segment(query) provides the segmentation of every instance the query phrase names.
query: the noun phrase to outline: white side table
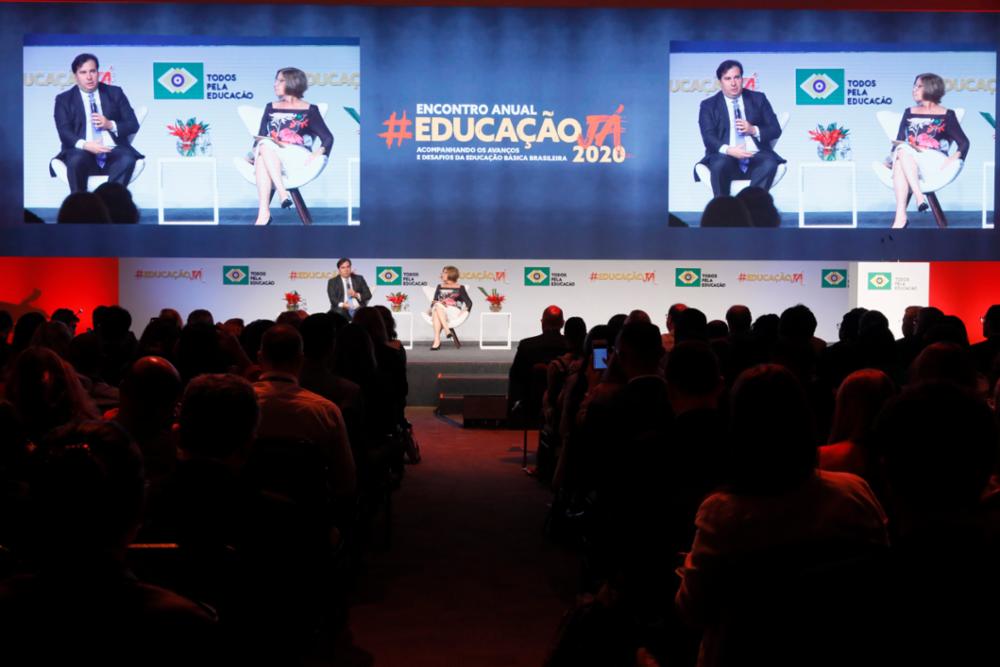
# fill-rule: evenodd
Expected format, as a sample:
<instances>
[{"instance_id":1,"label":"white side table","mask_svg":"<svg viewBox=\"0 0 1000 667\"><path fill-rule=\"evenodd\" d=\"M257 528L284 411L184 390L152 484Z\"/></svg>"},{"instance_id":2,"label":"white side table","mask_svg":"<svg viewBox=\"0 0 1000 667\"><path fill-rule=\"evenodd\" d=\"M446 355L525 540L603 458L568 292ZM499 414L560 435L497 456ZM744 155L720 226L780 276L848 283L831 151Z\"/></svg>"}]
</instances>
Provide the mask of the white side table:
<instances>
[{"instance_id":1,"label":"white side table","mask_svg":"<svg viewBox=\"0 0 1000 667\"><path fill-rule=\"evenodd\" d=\"M480 349L497 349L510 350L512 347L512 314L509 312L501 312L485 311L480 313L480 330L479 345ZM506 344L494 345L484 344L484 336L485 324L488 318L493 319L502 318L506 318Z\"/></svg>"},{"instance_id":2,"label":"white side table","mask_svg":"<svg viewBox=\"0 0 1000 667\"><path fill-rule=\"evenodd\" d=\"M167 224L180 225L184 224L195 225L219 225L219 200L217 176L217 165L216 158L207 156L191 157L177 157L157 158L158 223L162 225ZM164 165L173 165L182 164L187 166L196 165L207 165L211 173L211 179L213 216L212 220L174 221L168 221L164 219L164 188L163 183ZM190 178L190 174L185 173L186 177Z\"/></svg>"},{"instance_id":3,"label":"white side table","mask_svg":"<svg viewBox=\"0 0 1000 667\"><path fill-rule=\"evenodd\" d=\"M799 164L798 183L798 191L799 213L798 224L799 228L834 228L857 229L857 198L856 167L854 161L839 161L804 162ZM841 169L847 169L851 180L851 204L852 220L851 225L829 224L819 224L805 225L804 181L806 169L818 169L822 171Z\"/></svg>"},{"instance_id":4,"label":"white side table","mask_svg":"<svg viewBox=\"0 0 1000 667\"><path fill-rule=\"evenodd\" d=\"M995 162L983 162L982 195L982 229L993 229L995 224L987 221L988 200L988 194L992 189L993 182L995 178ZM987 178L987 173L992 170L994 174L994 178ZM995 200L994 202L994 211L995 209Z\"/></svg>"},{"instance_id":5,"label":"white side table","mask_svg":"<svg viewBox=\"0 0 1000 667\"><path fill-rule=\"evenodd\" d=\"M393 317L397 326L397 335L401 334L405 327L408 331L408 337L403 345L405 349L409 350L413 349L414 343L413 331L414 323L414 316L412 312L408 311L391 311ZM400 339L402 343L402 337Z\"/></svg>"}]
</instances>

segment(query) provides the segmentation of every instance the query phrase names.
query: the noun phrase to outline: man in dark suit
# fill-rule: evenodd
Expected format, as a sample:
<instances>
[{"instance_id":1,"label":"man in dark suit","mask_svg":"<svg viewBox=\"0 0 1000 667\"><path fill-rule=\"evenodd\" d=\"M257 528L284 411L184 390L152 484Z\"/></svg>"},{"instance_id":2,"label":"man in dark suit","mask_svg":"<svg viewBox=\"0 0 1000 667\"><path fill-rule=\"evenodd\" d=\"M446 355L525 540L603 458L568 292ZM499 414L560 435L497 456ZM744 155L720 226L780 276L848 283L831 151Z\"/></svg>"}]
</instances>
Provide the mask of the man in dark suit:
<instances>
[{"instance_id":1,"label":"man in dark suit","mask_svg":"<svg viewBox=\"0 0 1000 667\"><path fill-rule=\"evenodd\" d=\"M568 350L566 340L561 332L564 322L563 312L558 306L552 305L544 310L541 321L542 334L521 340L518 344L517 349L509 374L508 403L511 410L518 401L530 400L532 409L540 409L541 393L532 397L532 381L536 365L545 365ZM546 375L539 369L538 373L539 381ZM543 384L540 390L545 390Z\"/></svg>"},{"instance_id":2,"label":"man in dark suit","mask_svg":"<svg viewBox=\"0 0 1000 667\"><path fill-rule=\"evenodd\" d=\"M718 66L716 74L720 84L720 92L700 103L699 125L706 152L700 163L706 165L711 173L711 185L715 196L729 195L731 180L749 179L751 186L768 190L772 184L778 165L786 162L772 150L771 143L781 135L781 128L765 94L743 89L743 67L737 60L726 60Z\"/></svg>"},{"instance_id":3,"label":"man in dark suit","mask_svg":"<svg viewBox=\"0 0 1000 667\"><path fill-rule=\"evenodd\" d=\"M337 266L339 275L328 281L327 290L331 305L331 312L339 313L349 320L352 319L354 313L358 308L366 306L372 297L371 292L363 276L353 273L351 260L347 258L342 258L338 260Z\"/></svg>"},{"instance_id":4,"label":"man in dark suit","mask_svg":"<svg viewBox=\"0 0 1000 667\"><path fill-rule=\"evenodd\" d=\"M61 151L56 157L66 164L68 181L72 193L87 191L87 178L92 175L107 175L109 181L128 186L137 160L144 157L131 146L129 138L139 130L139 124L127 98L121 88L99 82L97 56L85 53L74 58L71 66L76 82L76 86L58 95L55 102L54 118L61 144ZM55 175L50 166L50 175Z\"/></svg>"}]
</instances>

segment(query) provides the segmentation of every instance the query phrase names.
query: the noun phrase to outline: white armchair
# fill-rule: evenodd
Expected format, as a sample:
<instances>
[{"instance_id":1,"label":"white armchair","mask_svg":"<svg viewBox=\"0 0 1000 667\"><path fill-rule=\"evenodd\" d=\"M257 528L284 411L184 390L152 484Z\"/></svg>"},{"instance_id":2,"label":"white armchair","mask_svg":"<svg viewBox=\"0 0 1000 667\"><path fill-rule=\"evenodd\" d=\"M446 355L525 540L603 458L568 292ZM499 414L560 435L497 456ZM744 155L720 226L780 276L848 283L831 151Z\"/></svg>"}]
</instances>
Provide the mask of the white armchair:
<instances>
[{"instance_id":1,"label":"white armchair","mask_svg":"<svg viewBox=\"0 0 1000 667\"><path fill-rule=\"evenodd\" d=\"M285 167L284 185L295 204L296 210L303 224L312 224L312 218L301 194L299 189L317 178L322 173L326 166L329 158L329 150L324 155L297 169ZM257 136L264 109L260 107L246 106L239 106L237 110L240 118L251 138ZM250 183L256 185L256 178L255 167L242 156L237 156L232 159L237 171ZM328 103L319 103L317 106L324 119L329 108Z\"/></svg>"},{"instance_id":2,"label":"white armchair","mask_svg":"<svg viewBox=\"0 0 1000 667\"><path fill-rule=\"evenodd\" d=\"M955 180L964 166L964 158L952 162L945 169L919 174L919 185L921 190L926 196L937 225L942 228L947 227L947 220L935 193ZM887 138L891 141L896 140L899 127L902 117L902 112L880 111L876 113L877 119ZM883 162L873 160L872 168L879 180L890 189L894 189L892 169ZM957 108L953 110L960 123L965 115L965 109Z\"/></svg>"},{"instance_id":3,"label":"white armchair","mask_svg":"<svg viewBox=\"0 0 1000 667\"><path fill-rule=\"evenodd\" d=\"M424 320L429 326L433 326L433 322L429 313L430 304L433 302L435 288L430 286L423 286L422 289L427 299L428 304L428 308L421 311L421 315ZM448 319L448 328L453 329L459 327L467 320L470 314L470 310L463 310L453 319Z\"/></svg>"},{"instance_id":4,"label":"white armchair","mask_svg":"<svg viewBox=\"0 0 1000 667\"><path fill-rule=\"evenodd\" d=\"M53 158L50 162L50 167L56 178L69 186L66 165L61 159ZM92 191L109 180L107 175L93 175L88 177L87 190ZM143 171L145 166L145 159L137 160L130 179L130 183L135 181ZM144 106L140 106L134 110L140 129L148 113L148 107ZM136 133L134 133L127 138L130 144L134 141Z\"/></svg>"},{"instance_id":5,"label":"white armchair","mask_svg":"<svg viewBox=\"0 0 1000 667\"><path fill-rule=\"evenodd\" d=\"M707 193L709 201L714 197L711 184L711 176L709 168L705 165L700 163L695 166L695 172L698 176L699 181ZM735 195L740 191L749 186L751 181L748 179L731 180L730 194ZM773 188L780 182L787 172L787 164L778 164L778 166L770 188ZM780 127L783 132L790 118L790 112L785 111L777 115L778 122ZM770 145L773 150L781 136L770 142Z\"/></svg>"}]
</instances>

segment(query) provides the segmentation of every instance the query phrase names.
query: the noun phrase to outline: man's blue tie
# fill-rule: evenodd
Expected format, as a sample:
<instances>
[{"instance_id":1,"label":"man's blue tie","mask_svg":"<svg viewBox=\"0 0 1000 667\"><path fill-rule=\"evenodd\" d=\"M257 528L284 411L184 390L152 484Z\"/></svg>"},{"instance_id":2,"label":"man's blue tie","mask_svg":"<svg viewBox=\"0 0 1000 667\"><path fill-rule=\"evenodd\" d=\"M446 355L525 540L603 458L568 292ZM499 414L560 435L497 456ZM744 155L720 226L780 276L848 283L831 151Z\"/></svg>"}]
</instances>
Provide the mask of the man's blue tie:
<instances>
[{"instance_id":1,"label":"man's blue tie","mask_svg":"<svg viewBox=\"0 0 1000 667\"><path fill-rule=\"evenodd\" d=\"M738 99L732 100L734 115L734 121L742 119L739 103ZM743 158L739 160L739 166L742 173L747 173L749 164L749 158ZM735 134L738 138L742 139L745 135L737 129ZM740 147L741 149L745 150L745 140Z\"/></svg>"},{"instance_id":2,"label":"man's blue tie","mask_svg":"<svg viewBox=\"0 0 1000 667\"><path fill-rule=\"evenodd\" d=\"M104 131L97 125L93 125L93 141L103 146L104 144L102 132ZM88 93L91 114L96 114L98 111L95 100L94 92ZM107 157L105 153L98 153L95 157L99 168L103 169L106 163Z\"/></svg>"}]
</instances>

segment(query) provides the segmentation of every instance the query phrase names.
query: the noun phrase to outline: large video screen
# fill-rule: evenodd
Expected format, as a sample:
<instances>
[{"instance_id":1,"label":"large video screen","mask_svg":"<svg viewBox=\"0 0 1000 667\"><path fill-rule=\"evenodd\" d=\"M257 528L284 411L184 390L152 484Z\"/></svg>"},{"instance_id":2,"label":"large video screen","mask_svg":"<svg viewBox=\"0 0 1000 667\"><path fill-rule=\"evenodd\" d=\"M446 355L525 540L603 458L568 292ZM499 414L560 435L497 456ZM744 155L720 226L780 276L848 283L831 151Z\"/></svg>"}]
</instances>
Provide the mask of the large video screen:
<instances>
[{"instance_id":1,"label":"large video screen","mask_svg":"<svg viewBox=\"0 0 1000 667\"><path fill-rule=\"evenodd\" d=\"M691 226L700 226L707 204L718 194L736 195L751 184L770 191L784 228L889 229L896 220L896 179L904 164L896 168L895 140L907 142L917 168L918 187L935 195L941 211L919 211L915 195L907 206L907 227L992 228L994 165L996 50L972 47L930 51L881 45L696 43L684 42L670 46L670 211ZM916 77L929 74L939 76L943 95L928 115L917 104L930 93L915 91ZM756 128L756 136L728 134L739 129L729 106L738 98L739 113ZM714 154L735 145L753 157ZM740 225L737 216L730 215L722 224ZM732 81L740 66L743 84ZM721 224L706 217L704 226ZM907 121L902 123L905 110L912 110ZM969 144L962 155L963 136Z\"/></svg>"},{"instance_id":2,"label":"large video screen","mask_svg":"<svg viewBox=\"0 0 1000 667\"><path fill-rule=\"evenodd\" d=\"M287 189L293 205L282 209L280 193L267 191L272 224L360 225L360 47L358 38L314 39L250 39L26 35L24 42L24 206L47 223L56 223L61 205L72 189L91 191L110 179L127 185L145 224L253 225L260 210L259 137L266 136ZM111 152L101 155L80 147L96 140L90 119L97 113L124 126L121 133L98 127L96 142ZM281 105L275 83L281 69L286 95L297 92L295 106ZM117 166L118 153L129 148L135 164ZM96 56L96 67L83 61L73 73L73 61L86 54Z\"/></svg>"}]
</instances>

